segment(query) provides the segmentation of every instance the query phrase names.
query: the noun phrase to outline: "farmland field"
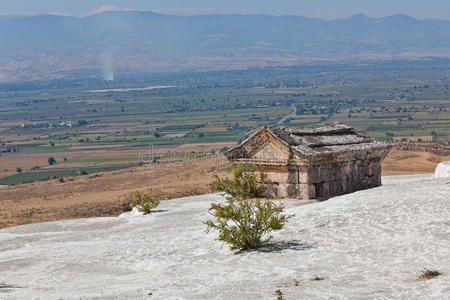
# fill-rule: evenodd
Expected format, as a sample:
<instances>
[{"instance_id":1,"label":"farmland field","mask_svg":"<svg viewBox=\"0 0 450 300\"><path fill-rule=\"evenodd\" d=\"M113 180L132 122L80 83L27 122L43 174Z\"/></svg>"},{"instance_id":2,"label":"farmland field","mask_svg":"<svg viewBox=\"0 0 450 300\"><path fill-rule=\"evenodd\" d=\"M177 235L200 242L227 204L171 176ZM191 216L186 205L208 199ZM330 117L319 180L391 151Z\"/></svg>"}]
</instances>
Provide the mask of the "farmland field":
<instances>
[{"instance_id":1,"label":"farmland field","mask_svg":"<svg viewBox=\"0 0 450 300\"><path fill-rule=\"evenodd\" d=\"M0 85L0 184L12 184L48 178L69 176L84 169L91 171L153 163L191 158L224 151L241 141L258 127L279 125L302 126L331 121L341 121L379 140L411 142L436 142L447 145L450 132L450 96L449 91L450 59L429 59L422 61L384 61L347 64L327 63L293 67L272 67L230 71L150 75L146 78L119 78L115 81L101 81L96 79L60 80L5 84ZM54 164L47 163L50 156L56 160Z\"/></svg>"}]
</instances>

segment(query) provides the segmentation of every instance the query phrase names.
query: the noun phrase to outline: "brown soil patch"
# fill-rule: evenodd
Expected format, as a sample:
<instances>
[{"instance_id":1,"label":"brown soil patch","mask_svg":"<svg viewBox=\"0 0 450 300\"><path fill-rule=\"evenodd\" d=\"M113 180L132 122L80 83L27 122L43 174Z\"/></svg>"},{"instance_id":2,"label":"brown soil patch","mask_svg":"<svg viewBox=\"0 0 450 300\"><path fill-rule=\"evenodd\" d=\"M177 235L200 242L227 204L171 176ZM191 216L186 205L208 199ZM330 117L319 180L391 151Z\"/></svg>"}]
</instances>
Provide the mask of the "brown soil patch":
<instances>
[{"instance_id":1,"label":"brown soil patch","mask_svg":"<svg viewBox=\"0 0 450 300\"><path fill-rule=\"evenodd\" d=\"M382 163L382 176L399 175L415 174L428 173L433 173L438 163L442 161L450 160L450 156L441 156L431 153L427 152L423 152L405 151L396 149L392 149L388 156Z\"/></svg>"},{"instance_id":2,"label":"brown soil patch","mask_svg":"<svg viewBox=\"0 0 450 300\"><path fill-rule=\"evenodd\" d=\"M64 154L58 153L48 154L35 154L13 153L3 153L0 157L0 177L3 177L16 174L16 168L18 167L22 168L24 172L30 169L35 166L46 167L48 166L48 159L51 155L59 162L63 161Z\"/></svg>"},{"instance_id":3,"label":"brown soil patch","mask_svg":"<svg viewBox=\"0 0 450 300\"><path fill-rule=\"evenodd\" d=\"M138 167L131 169L66 178L62 183L58 179L0 188L0 228L36 222L74 218L108 216L116 216L125 210L129 203L130 194L136 190L147 191L161 199L165 199L209 193L208 185L213 179L214 174L225 175L225 157L221 156L214 159L206 158L188 162L176 162Z\"/></svg>"}]
</instances>

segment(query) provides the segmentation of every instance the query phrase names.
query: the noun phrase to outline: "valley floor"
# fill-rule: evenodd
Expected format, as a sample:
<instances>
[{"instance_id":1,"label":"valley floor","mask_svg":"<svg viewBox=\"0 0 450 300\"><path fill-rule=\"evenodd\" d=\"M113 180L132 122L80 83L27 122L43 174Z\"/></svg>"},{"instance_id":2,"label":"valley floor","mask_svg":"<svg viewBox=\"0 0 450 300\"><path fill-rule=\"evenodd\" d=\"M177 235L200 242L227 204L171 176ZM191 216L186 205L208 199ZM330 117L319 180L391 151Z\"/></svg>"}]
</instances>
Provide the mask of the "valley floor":
<instances>
[{"instance_id":1,"label":"valley floor","mask_svg":"<svg viewBox=\"0 0 450 300\"><path fill-rule=\"evenodd\" d=\"M333 198L323 202L301 205L301 201L287 200L287 213L294 215L282 231L275 233L272 244L264 249L236 254L216 240L217 232L206 234L203 222L208 218L208 209L212 201L220 201L222 196L211 194L163 201L156 212L149 215L83 219L30 224L0 230L0 299L27 299L31 298L54 299L147 299L275 299L274 292L279 288L287 299L383 299L450 299L450 179L432 179L431 175L383 177L383 186ZM428 280L418 279L423 268L440 271L443 275ZM324 280L311 280L317 276Z\"/></svg>"}]
</instances>

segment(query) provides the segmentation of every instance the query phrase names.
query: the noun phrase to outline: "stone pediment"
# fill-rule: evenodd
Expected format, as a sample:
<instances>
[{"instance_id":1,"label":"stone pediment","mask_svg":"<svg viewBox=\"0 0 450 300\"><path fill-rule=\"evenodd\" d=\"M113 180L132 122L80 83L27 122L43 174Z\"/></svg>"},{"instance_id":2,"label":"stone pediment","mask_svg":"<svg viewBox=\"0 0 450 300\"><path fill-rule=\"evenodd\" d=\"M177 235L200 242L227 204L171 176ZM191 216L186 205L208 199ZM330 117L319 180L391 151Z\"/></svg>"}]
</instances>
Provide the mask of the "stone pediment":
<instances>
[{"instance_id":1,"label":"stone pediment","mask_svg":"<svg viewBox=\"0 0 450 300\"><path fill-rule=\"evenodd\" d=\"M287 152L278 145L269 140L264 144L257 149L251 153L249 158L252 159L264 161L286 161L289 157L289 153Z\"/></svg>"}]
</instances>

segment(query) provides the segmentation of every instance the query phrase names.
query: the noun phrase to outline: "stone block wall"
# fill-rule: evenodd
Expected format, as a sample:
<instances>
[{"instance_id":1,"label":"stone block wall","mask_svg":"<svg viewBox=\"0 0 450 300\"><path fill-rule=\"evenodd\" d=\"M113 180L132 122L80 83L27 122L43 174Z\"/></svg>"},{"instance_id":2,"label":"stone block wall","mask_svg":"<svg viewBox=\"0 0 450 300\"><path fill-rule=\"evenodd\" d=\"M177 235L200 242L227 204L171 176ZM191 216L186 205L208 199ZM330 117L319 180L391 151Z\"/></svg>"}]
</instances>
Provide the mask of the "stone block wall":
<instances>
[{"instance_id":1,"label":"stone block wall","mask_svg":"<svg viewBox=\"0 0 450 300\"><path fill-rule=\"evenodd\" d=\"M276 196L286 198L311 199L326 199L333 196L349 193L359 190L380 186L381 184L381 159L378 157L372 157L365 160L359 160L340 162L330 162L311 165L306 167L294 165L281 166L277 165L261 164L257 165L259 171L267 174L268 189L265 196L270 197Z\"/></svg>"},{"instance_id":2,"label":"stone block wall","mask_svg":"<svg viewBox=\"0 0 450 300\"><path fill-rule=\"evenodd\" d=\"M331 162L326 164L314 165L310 166L307 173L308 175L306 182L299 182L301 183L314 185L315 189L315 198L323 198L325 199L334 196L353 192L359 190L380 186L381 184L381 159L376 157L365 160L357 160L345 162Z\"/></svg>"}]
</instances>

